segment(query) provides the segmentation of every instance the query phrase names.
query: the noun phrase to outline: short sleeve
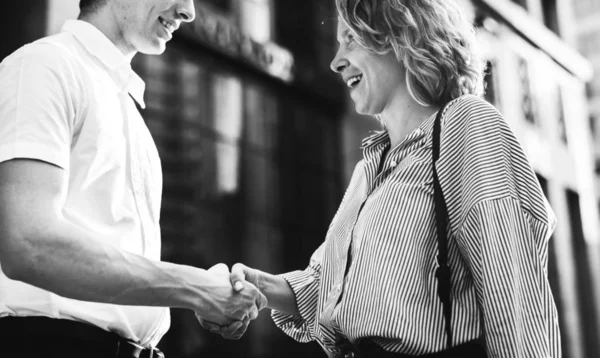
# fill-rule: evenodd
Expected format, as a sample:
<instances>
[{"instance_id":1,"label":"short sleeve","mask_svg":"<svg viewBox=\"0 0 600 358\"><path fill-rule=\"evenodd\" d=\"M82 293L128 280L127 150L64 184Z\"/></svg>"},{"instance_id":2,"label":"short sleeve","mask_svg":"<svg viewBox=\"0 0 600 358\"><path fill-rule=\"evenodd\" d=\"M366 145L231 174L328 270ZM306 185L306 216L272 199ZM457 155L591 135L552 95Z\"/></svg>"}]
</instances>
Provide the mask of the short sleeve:
<instances>
[{"instance_id":1,"label":"short sleeve","mask_svg":"<svg viewBox=\"0 0 600 358\"><path fill-rule=\"evenodd\" d=\"M75 107L76 99L73 70L66 51L52 44L40 43L33 43L22 48L4 60L0 65L0 162L18 158L36 159L53 164L68 170L70 149L75 118Z\"/></svg>"}]
</instances>

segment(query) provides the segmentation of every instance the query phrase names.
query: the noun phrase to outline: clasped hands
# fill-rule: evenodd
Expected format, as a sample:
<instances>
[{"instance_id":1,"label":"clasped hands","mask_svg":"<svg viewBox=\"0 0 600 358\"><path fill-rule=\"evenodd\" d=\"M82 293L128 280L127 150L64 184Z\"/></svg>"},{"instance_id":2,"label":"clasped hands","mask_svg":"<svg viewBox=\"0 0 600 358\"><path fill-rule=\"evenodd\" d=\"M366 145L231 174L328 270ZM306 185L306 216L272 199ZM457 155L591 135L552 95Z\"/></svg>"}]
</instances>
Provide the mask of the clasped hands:
<instances>
[{"instance_id":1,"label":"clasped hands","mask_svg":"<svg viewBox=\"0 0 600 358\"><path fill-rule=\"evenodd\" d=\"M240 339L246 331L251 321L257 318L260 310L266 307L267 299L261 291L258 276L253 274L253 270L241 264L235 264L230 272L226 264L217 264L208 270L217 281L217 285L212 293L211 308L201 313L196 311L196 316L202 327L214 333L219 334L228 339Z\"/></svg>"}]
</instances>

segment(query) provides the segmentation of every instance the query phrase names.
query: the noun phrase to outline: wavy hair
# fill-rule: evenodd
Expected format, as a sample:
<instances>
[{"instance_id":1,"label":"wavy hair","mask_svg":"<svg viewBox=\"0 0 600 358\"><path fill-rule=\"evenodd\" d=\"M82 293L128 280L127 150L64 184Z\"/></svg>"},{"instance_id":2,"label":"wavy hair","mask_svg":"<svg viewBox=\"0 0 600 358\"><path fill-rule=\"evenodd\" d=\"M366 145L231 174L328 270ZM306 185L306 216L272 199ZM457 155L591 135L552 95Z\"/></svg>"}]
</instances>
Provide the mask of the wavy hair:
<instances>
[{"instance_id":1,"label":"wavy hair","mask_svg":"<svg viewBox=\"0 0 600 358\"><path fill-rule=\"evenodd\" d=\"M383 54L394 51L396 57L407 70L407 84L412 95L417 102L440 105L465 94L480 95L483 91L483 63L477 53L475 45L475 32L473 27L464 17L455 0L336 0L336 6L339 17L349 28L358 43L372 53Z\"/></svg>"}]
</instances>

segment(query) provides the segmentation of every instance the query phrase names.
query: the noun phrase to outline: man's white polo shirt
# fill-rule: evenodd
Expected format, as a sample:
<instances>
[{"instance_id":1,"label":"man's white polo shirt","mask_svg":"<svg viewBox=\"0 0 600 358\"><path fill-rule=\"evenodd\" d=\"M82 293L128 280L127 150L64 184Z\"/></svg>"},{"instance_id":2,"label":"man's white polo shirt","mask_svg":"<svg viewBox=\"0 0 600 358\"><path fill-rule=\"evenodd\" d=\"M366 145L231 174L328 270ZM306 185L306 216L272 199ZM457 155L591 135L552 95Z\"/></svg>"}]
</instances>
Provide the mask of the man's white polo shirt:
<instances>
[{"instance_id":1,"label":"man's white polo shirt","mask_svg":"<svg viewBox=\"0 0 600 358\"><path fill-rule=\"evenodd\" d=\"M110 40L91 24L81 21L71 20L66 22L60 34L44 38L21 48L0 63L0 162L16 158L31 158L55 164L69 173L69 186L63 215L73 223L120 249L156 260L160 260L160 236L159 219L162 184L162 174L159 156L150 134L131 97L143 107L144 81L131 70L130 59L123 55ZM165 308L122 306L84 302L64 298L21 282L10 280L0 270L0 315L27 316L35 315L84 321L146 345L155 346L170 325L169 311Z\"/></svg>"}]
</instances>

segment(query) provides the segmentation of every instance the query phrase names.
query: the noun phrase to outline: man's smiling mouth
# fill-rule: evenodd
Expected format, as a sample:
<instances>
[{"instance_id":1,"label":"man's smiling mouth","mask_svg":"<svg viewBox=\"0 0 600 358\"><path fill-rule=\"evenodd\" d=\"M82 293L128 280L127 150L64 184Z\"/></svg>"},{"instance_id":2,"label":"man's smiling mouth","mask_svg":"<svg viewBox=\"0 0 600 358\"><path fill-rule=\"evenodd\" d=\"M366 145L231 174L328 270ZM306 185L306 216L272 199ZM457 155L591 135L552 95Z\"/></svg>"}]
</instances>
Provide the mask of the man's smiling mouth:
<instances>
[{"instance_id":1,"label":"man's smiling mouth","mask_svg":"<svg viewBox=\"0 0 600 358\"><path fill-rule=\"evenodd\" d=\"M172 34L172 33L176 31L176 26L161 17L159 17L159 20L160 22L167 31Z\"/></svg>"}]
</instances>

